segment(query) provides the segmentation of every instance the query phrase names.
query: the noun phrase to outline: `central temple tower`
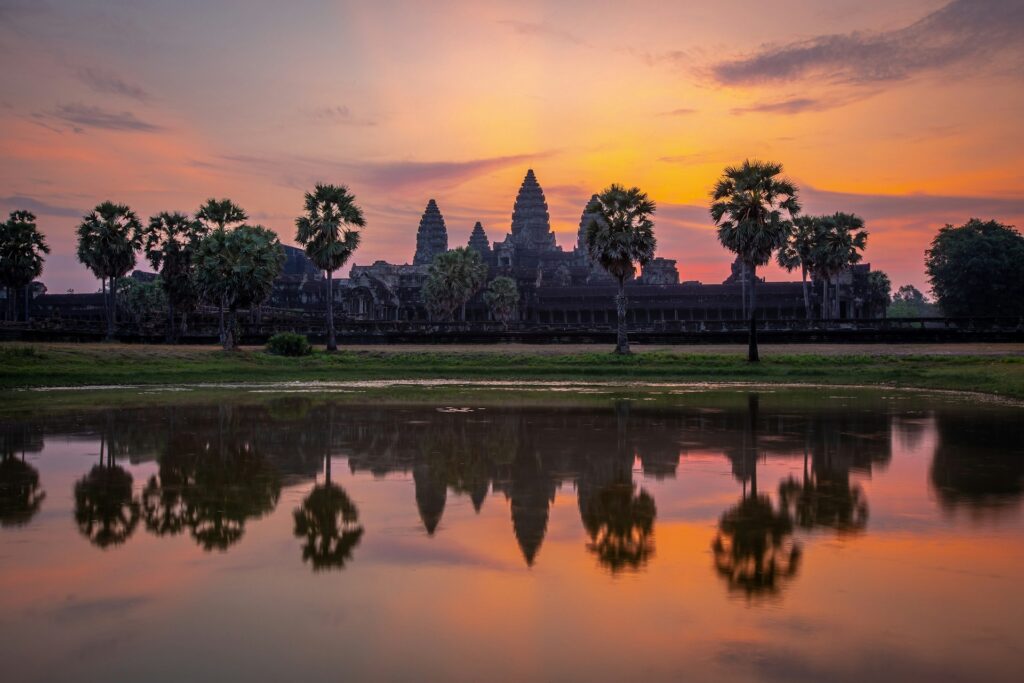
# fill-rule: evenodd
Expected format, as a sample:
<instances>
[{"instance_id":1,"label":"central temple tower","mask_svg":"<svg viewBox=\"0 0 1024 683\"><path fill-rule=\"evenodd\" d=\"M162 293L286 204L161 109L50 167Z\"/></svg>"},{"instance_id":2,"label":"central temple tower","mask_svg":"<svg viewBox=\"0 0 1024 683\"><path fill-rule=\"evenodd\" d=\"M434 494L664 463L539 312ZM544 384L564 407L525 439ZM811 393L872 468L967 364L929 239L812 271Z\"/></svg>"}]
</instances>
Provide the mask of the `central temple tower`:
<instances>
[{"instance_id":1,"label":"central temple tower","mask_svg":"<svg viewBox=\"0 0 1024 683\"><path fill-rule=\"evenodd\" d=\"M518 247L540 251L552 251L556 249L555 237L551 229L547 203L543 191L538 182L533 170L529 169L518 193L513 210L511 229L511 241Z\"/></svg>"},{"instance_id":2,"label":"central temple tower","mask_svg":"<svg viewBox=\"0 0 1024 683\"><path fill-rule=\"evenodd\" d=\"M448 250L448 239L446 227L443 217L434 199L430 199L420 221L417 233L417 242L413 265L430 265L436 256Z\"/></svg>"}]
</instances>

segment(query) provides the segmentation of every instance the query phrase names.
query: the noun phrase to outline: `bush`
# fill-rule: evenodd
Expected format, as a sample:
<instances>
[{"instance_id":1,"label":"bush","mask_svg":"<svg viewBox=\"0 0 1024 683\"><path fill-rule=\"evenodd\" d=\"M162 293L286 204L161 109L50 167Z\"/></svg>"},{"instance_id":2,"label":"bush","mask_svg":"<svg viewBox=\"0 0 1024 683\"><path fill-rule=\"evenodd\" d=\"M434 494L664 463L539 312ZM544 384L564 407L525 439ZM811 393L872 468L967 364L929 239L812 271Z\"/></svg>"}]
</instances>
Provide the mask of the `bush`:
<instances>
[{"instance_id":1,"label":"bush","mask_svg":"<svg viewBox=\"0 0 1024 683\"><path fill-rule=\"evenodd\" d=\"M309 355L313 349L305 336L297 333L277 333L268 340L266 347L268 352L275 355L295 357Z\"/></svg>"}]
</instances>

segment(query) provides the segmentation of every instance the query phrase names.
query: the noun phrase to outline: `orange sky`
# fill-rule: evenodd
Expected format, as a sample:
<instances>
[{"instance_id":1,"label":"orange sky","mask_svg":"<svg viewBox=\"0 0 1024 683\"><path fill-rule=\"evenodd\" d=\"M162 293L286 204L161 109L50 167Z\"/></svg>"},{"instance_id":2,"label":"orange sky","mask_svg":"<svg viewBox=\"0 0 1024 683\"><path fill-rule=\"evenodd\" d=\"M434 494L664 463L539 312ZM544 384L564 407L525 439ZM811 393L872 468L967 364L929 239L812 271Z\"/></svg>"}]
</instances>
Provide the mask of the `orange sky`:
<instances>
[{"instance_id":1,"label":"orange sky","mask_svg":"<svg viewBox=\"0 0 1024 683\"><path fill-rule=\"evenodd\" d=\"M436 198L447 220L451 245L464 244L474 221L481 220L492 240L507 233L514 195L528 166L534 168L546 193L560 245L571 250L582 207L591 194L612 182L640 185L659 203L656 230L662 256L678 259L682 279L724 280L731 257L717 244L707 213L707 192L724 166L749 156L780 161L799 186L808 212L851 211L864 215L872 235L865 259L890 274L895 286L908 282L924 288L923 253L937 227L976 216L1024 225L1024 177L1017 162L1022 152L1024 4L1016 0L903 0L881 3L782 0L767 14L753 0L702 2L341 2L328 0L112 3L96 0L0 1L0 210L34 210L54 249L43 278L52 291L90 291L97 283L74 259L73 229L80 215L105 198L128 203L144 217L161 210L194 210L207 196L230 197L291 244L303 193L318 181L349 184L370 220L355 262L411 261L418 218L429 198Z\"/></svg>"}]
</instances>

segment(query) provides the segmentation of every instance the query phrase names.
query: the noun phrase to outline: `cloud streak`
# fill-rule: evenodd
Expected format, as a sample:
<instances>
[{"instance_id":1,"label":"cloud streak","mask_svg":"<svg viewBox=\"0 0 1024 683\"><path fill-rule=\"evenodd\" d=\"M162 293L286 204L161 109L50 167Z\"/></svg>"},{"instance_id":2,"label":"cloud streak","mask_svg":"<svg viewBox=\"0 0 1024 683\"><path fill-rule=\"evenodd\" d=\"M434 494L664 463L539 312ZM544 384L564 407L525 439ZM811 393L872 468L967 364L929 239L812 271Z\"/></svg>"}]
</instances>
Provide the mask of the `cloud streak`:
<instances>
[{"instance_id":1,"label":"cloud streak","mask_svg":"<svg viewBox=\"0 0 1024 683\"><path fill-rule=\"evenodd\" d=\"M1010 50L1021 51L1019 35L1024 28L1024 4L1017 0L955 0L909 26L891 31L819 35L807 39L780 45L766 45L748 56L717 62L711 66L711 77L721 85L742 86L795 81L806 78L822 78L834 82L861 84L899 81L923 72L972 61Z\"/></svg>"},{"instance_id":2,"label":"cloud streak","mask_svg":"<svg viewBox=\"0 0 1024 683\"><path fill-rule=\"evenodd\" d=\"M89 128L110 131L151 133L161 131L161 127L142 120L129 111L112 111L89 105L72 103L60 105L49 113L35 116L47 116L71 125L77 129Z\"/></svg>"},{"instance_id":3,"label":"cloud streak","mask_svg":"<svg viewBox=\"0 0 1024 683\"><path fill-rule=\"evenodd\" d=\"M149 103L155 98L141 86L125 81L115 74L104 70L93 68L83 68L78 70L76 74L80 81L97 93L117 95L143 103Z\"/></svg>"}]
</instances>

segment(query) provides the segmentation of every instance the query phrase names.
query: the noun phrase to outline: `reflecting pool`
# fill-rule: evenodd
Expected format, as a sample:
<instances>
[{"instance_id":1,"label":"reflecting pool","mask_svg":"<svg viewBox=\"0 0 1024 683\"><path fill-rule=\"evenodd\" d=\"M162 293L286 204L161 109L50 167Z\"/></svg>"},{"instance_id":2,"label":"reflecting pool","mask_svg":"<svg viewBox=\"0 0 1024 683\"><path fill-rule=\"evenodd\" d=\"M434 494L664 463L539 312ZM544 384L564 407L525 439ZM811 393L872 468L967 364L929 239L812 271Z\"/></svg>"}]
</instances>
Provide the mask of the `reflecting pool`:
<instances>
[{"instance_id":1,"label":"reflecting pool","mask_svg":"<svg viewBox=\"0 0 1024 683\"><path fill-rule=\"evenodd\" d=\"M764 390L678 387L443 387L401 393L378 388L301 392L267 390L110 399L111 392L67 409L35 409L0 416L0 655L4 680L167 680L605 681L640 680L1024 681L1024 409L956 395L845 389Z\"/></svg>"}]
</instances>

